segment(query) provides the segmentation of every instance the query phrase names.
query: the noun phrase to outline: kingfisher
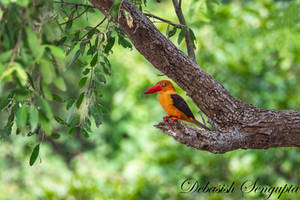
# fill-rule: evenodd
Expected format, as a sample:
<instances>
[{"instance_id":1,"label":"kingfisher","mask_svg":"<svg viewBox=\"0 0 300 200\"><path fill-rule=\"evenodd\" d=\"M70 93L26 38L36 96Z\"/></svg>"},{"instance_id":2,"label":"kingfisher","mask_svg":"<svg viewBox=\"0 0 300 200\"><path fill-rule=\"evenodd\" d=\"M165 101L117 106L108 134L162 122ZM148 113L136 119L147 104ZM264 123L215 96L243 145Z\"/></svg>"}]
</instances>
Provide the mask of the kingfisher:
<instances>
[{"instance_id":1,"label":"kingfisher","mask_svg":"<svg viewBox=\"0 0 300 200\"><path fill-rule=\"evenodd\" d=\"M165 122L168 118L172 118L171 123L173 124L175 120L176 121L180 119L194 124L198 126L207 130L211 130L209 128L204 125L200 122L196 120L192 112L187 104L183 98L179 95L177 93L174 87L170 81L168 80L162 80L157 83L151 88L146 91L145 94L151 94L159 92L158 93L158 99L165 112L169 115L162 118Z\"/></svg>"}]
</instances>

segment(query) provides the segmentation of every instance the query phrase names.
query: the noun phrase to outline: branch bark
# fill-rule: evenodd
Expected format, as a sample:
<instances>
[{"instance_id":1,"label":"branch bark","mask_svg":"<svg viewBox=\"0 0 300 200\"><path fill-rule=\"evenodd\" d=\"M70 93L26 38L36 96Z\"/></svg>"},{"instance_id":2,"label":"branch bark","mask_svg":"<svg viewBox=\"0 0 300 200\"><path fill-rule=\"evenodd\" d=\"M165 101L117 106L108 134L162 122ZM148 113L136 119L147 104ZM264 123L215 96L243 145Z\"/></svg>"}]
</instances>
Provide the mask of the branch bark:
<instances>
[{"instance_id":1,"label":"branch bark","mask_svg":"<svg viewBox=\"0 0 300 200\"><path fill-rule=\"evenodd\" d=\"M121 11L116 19L111 19L120 26L120 27L129 38L140 53L159 70L170 78L180 86L208 118L209 122L214 127L216 131L207 131L196 129L180 123L170 126L169 122L163 122L156 126L167 134L173 137L178 141L189 146L214 153L224 153L236 149L264 149L272 147L300 147L300 110L268 110L255 107L231 96L225 88L202 69L164 36L160 32L153 24L137 7L127 0L123 0L121 4L121 10L124 9L131 15L133 22L129 27L126 18ZM89 0L92 4L109 17L109 10L113 4L113 0Z\"/></svg>"}]
</instances>

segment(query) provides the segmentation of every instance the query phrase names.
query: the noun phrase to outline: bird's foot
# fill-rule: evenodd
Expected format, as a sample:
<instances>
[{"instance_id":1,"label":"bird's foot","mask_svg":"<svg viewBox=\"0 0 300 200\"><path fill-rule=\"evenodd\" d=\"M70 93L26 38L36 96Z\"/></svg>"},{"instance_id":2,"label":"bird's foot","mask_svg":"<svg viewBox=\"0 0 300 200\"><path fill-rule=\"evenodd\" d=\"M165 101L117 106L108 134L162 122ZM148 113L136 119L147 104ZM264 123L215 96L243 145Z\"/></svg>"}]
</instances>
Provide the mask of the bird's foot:
<instances>
[{"instance_id":1,"label":"bird's foot","mask_svg":"<svg viewBox=\"0 0 300 200\"><path fill-rule=\"evenodd\" d=\"M167 119L173 117L171 116L166 116L162 118L164 119L162 120L166 121Z\"/></svg>"},{"instance_id":2,"label":"bird's foot","mask_svg":"<svg viewBox=\"0 0 300 200\"><path fill-rule=\"evenodd\" d=\"M172 118L171 124L172 123L173 125L174 121L178 121L177 120L181 118L179 117L175 117L177 118Z\"/></svg>"}]
</instances>

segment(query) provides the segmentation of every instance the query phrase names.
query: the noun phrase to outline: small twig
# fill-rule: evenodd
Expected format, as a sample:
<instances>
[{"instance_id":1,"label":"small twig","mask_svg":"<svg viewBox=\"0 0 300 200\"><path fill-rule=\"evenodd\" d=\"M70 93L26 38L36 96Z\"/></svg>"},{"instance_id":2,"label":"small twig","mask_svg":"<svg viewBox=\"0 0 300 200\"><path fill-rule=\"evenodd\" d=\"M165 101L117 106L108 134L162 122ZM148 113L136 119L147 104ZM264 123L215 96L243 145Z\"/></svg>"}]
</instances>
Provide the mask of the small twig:
<instances>
[{"instance_id":1,"label":"small twig","mask_svg":"<svg viewBox=\"0 0 300 200\"><path fill-rule=\"evenodd\" d=\"M18 35L16 44L13 50L13 52L9 63L8 66L11 66L13 64L16 57L19 51L20 41L21 43L23 33L24 25L24 17L25 11L24 9L20 9L20 14L21 22L20 29Z\"/></svg>"},{"instance_id":2,"label":"small twig","mask_svg":"<svg viewBox=\"0 0 300 200\"><path fill-rule=\"evenodd\" d=\"M75 20L82 16L82 15L88 11L88 9L91 9L88 7L86 7L85 10L75 17L66 21L66 22L61 23L58 25L63 25Z\"/></svg>"},{"instance_id":3,"label":"small twig","mask_svg":"<svg viewBox=\"0 0 300 200\"><path fill-rule=\"evenodd\" d=\"M186 24L186 22L184 16L182 12L181 5L181 0L179 0L179 2L176 0L172 0L175 11L179 20L180 24L184 25L186 28L185 35L185 39L187 47L188 55L195 63L196 61L194 49L193 43L192 42L190 38L190 33L189 29Z\"/></svg>"},{"instance_id":4,"label":"small twig","mask_svg":"<svg viewBox=\"0 0 300 200\"><path fill-rule=\"evenodd\" d=\"M148 13L144 13L146 16L154 18L166 23L171 25L177 28L184 28L187 26L182 24L177 24L170 21L162 18L158 16Z\"/></svg>"},{"instance_id":5,"label":"small twig","mask_svg":"<svg viewBox=\"0 0 300 200\"><path fill-rule=\"evenodd\" d=\"M83 7L92 8L97 8L91 5L78 3L72 2L58 1L53 1L53 3L57 3L67 5L79 6Z\"/></svg>"},{"instance_id":6,"label":"small twig","mask_svg":"<svg viewBox=\"0 0 300 200\"><path fill-rule=\"evenodd\" d=\"M108 17L104 17L95 27L82 36L78 41L80 41L84 38L93 30L97 28L102 24L103 24L103 23L107 18Z\"/></svg>"}]
</instances>

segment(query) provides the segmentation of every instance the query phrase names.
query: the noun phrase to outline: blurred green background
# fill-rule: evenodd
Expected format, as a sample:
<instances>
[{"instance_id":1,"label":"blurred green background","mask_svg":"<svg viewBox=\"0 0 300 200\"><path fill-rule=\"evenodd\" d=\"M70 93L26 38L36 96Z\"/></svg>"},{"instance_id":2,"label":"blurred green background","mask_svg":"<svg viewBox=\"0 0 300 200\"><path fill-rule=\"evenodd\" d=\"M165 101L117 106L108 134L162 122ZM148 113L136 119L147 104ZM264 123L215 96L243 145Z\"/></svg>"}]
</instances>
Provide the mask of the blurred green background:
<instances>
[{"instance_id":1,"label":"blurred green background","mask_svg":"<svg viewBox=\"0 0 300 200\"><path fill-rule=\"evenodd\" d=\"M238 150L220 155L216 155L186 147L152 126L160 122L165 114L159 104L155 95L144 96L143 92L158 81L168 77L158 76L159 72L134 49L128 50L117 44L112 49L113 53L109 57L112 67L112 76L106 76L107 84L98 85L103 96L101 101L105 108L102 124L98 129L92 121L92 134L86 139L79 135L71 136L57 123L53 122L53 129L60 134L59 140L47 137L40 146L40 155L34 166L29 166L28 162L32 149L39 138L13 134L0 141L0 200L35 199L80 199L84 200L95 199L207 199L211 200L248 199L264 199L265 195L252 193L244 195L238 189L232 194L180 193L180 185L187 178L193 177L203 184L209 181L212 185L236 183L236 187L247 180L260 179L259 185L279 186L300 184L300 151L296 148L282 148L263 150ZM196 55L198 64L228 89L232 95L255 106L271 109L300 109L300 1L256 0L250 1L226 0L222 1L190 0L182 3L186 21L196 36ZM4 55L11 47L4 33L12 29L14 21L21 23L14 13L20 7L29 10L25 25L31 27L59 11L60 7L45 1L38 1L41 6L33 7L37 1L21 0L0 0L1 37L0 50L0 74L5 73L7 60ZM71 67L67 65L76 53L76 47L60 64L66 90L59 93L65 98L79 96L80 90L77 86L82 69L75 64ZM149 0L143 10L173 21L178 22L170 0L163 0L159 3ZM61 38L63 34L57 25L50 20L44 20L38 33L42 38L42 43L50 43ZM82 17L74 22L70 34L87 25L94 26L104 17L97 11ZM53 101L49 101L53 111L63 118L67 118L67 109ZM6 88L12 79L8 79L0 81L0 95L3 99L8 93ZM176 87L177 91L185 98L198 119L197 108L181 89ZM0 113L0 128L5 125L8 114L4 111ZM168 25L154 20L156 26L165 34ZM300 191L295 194L288 194L286 199L300 199ZM28 71L32 66L22 61L24 71ZM80 59L90 62L92 56L84 55ZM170 39L177 45L178 32ZM34 15L41 16L40 21L33 21ZM178 46L186 52L184 42ZM269 199L278 199L276 194Z\"/></svg>"}]
</instances>

